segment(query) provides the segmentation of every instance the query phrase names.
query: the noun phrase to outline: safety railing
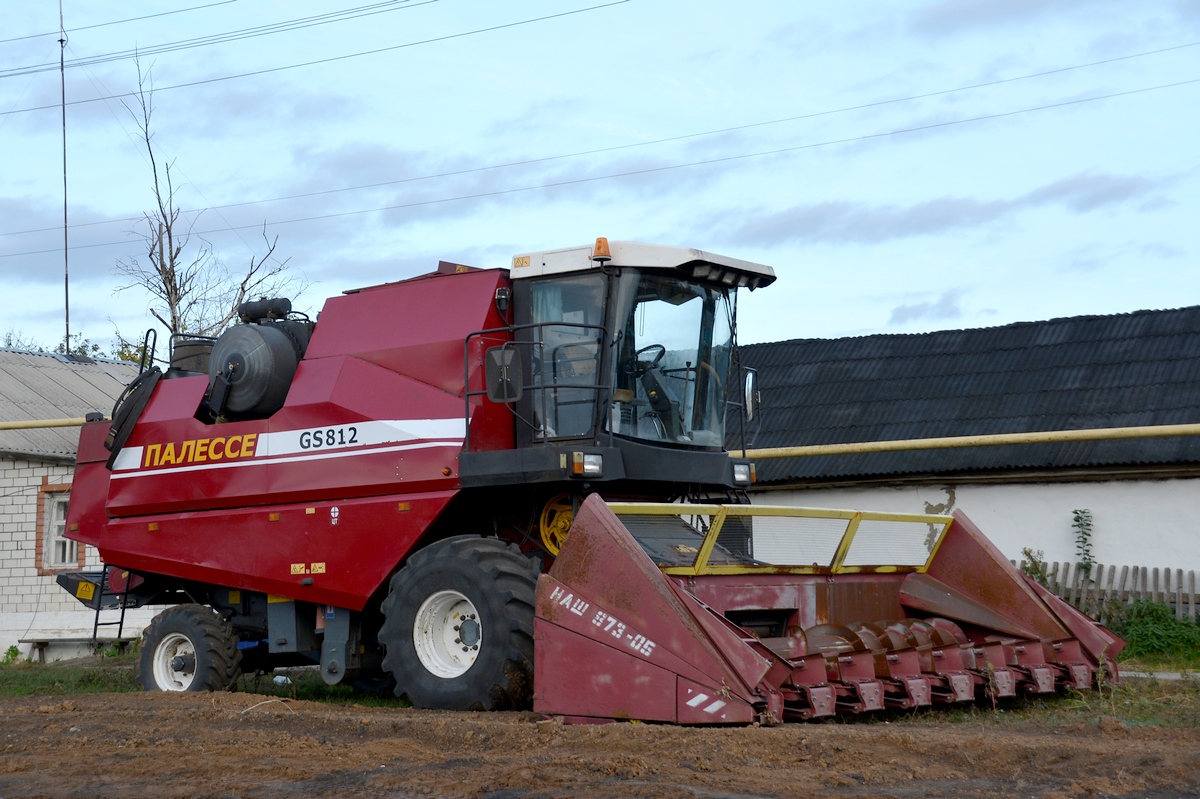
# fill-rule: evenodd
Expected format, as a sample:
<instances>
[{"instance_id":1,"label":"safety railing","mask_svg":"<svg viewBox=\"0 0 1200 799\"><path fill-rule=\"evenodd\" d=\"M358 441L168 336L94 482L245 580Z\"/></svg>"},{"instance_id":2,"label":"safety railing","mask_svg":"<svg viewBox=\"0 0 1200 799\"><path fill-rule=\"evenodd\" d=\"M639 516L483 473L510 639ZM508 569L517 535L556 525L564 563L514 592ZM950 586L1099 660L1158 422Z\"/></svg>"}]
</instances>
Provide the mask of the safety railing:
<instances>
[{"instance_id":1,"label":"safety railing","mask_svg":"<svg viewBox=\"0 0 1200 799\"><path fill-rule=\"evenodd\" d=\"M698 505L612 502L609 506L646 552L667 574L689 576L720 574L868 574L925 572L953 520L950 516L752 505Z\"/></svg>"},{"instance_id":2,"label":"safety railing","mask_svg":"<svg viewBox=\"0 0 1200 799\"><path fill-rule=\"evenodd\" d=\"M611 394L611 384L600 381L603 343L608 340L605 326L563 322L544 322L473 331L464 338L464 395L467 432L463 450L471 452L470 425L472 400L488 393L487 389L470 389L472 368L478 369L489 345L522 352L529 374L522 377L519 387L522 395L529 395L528 407L534 418L527 418L516 411L517 402L508 403L508 408L519 421L533 430L533 438L538 443L596 437L597 423L607 411L606 398ZM552 328L579 331L575 339L552 346L546 341L547 330ZM471 349L474 339L484 341L484 347L473 360ZM569 414L578 417L563 425L562 417ZM526 332L528 340L517 337L520 332Z\"/></svg>"}]
</instances>

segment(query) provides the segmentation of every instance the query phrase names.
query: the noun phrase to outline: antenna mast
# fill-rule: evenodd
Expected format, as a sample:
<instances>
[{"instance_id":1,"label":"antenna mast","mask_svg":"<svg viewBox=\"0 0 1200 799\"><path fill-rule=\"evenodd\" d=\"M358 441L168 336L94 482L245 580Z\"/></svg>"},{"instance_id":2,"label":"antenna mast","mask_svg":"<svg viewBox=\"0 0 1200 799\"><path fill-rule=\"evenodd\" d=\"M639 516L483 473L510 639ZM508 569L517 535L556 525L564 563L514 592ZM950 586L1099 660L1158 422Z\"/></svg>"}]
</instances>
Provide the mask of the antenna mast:
<instances>
[{"instance_id":1,"label":"antenna mast","mask_svg":"<svg viewBox=\"0 0 1200 799\"><path fill-rule=\"evenodd\" d=\"M67 140L65 96L65 49L67 42L63 13L63 2L59 0L60 14L60 76L62 119L63 164L63 236L64 278L64 303L65 325L64 354L70 355L71 351L69 313L69 272L68 227L67 170Z\"/></svg>"}]
</instances>

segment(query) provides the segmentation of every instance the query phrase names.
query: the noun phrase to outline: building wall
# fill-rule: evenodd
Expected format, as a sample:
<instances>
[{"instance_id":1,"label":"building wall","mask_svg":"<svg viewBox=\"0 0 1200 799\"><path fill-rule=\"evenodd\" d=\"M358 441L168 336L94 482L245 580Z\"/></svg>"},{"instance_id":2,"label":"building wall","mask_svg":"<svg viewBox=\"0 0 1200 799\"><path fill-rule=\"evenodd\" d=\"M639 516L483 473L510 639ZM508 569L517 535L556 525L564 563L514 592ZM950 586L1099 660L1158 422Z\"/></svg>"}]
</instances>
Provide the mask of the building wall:
<instances>
[{"instance_id":1,"label":"building wall","mask_svg":"<svg viewBox=\"0 0 1200 799\"><path fill-rule=\"evenodd\" d=\"M70 487L72 469L68 466L25 460L0 459L0 655L16 644L24 657L30 654L30 645L18 643L21 638L72 638L91 636L95 615L62 589L55 581L56 570L45 568L45 495ZM100 569L101 562L96 549L79 545L79 561L74 568ZM145 610L128 614L125 635L137 635L150 617ZM71 656L76 651L59 647L50 649L47 654L49 658ZM116 627L102 630L102 634L115 635ZM101 621L118 616L105 613Z\"/></svg>"},{"instance_id":2,"label":"building wall","mask_svg":"<svg viewBox=\"0 0 1200 799\"><path fill-rule=\"evenodd\" d=\"M1089 509L1093 518L1092 551L1095 562L1116 565L1200 569L1200 478L1159 480L984 485L978 484L778 490L758 491L752 497L753 503L795 506L917 513L947 513L960 508L1008 558L1019 559L1023 547L1044 551L1047 561L1077 561L1073 517L1074 509Z\"/></svg>"}]
</instances>

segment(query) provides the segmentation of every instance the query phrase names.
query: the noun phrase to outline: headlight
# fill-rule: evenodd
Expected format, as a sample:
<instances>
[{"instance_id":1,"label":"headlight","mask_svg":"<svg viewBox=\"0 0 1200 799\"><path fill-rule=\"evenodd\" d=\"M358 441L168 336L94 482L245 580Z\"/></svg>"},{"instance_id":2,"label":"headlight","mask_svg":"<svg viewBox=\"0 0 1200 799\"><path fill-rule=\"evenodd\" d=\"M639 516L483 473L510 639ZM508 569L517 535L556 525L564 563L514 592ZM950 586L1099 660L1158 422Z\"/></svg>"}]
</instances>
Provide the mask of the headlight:
<instances>
[{"instance_id":1,"label":"headlight","mask_svg":"<svg viewBox=\"0 0 1200 799\"><path fill-rule=\"evenodd\" d=\"M580 452L574 452L570 454L572 459L571 468L571 475L578 477L598 477L603 475L603 456L599 454L587 454Z\"/></svg>"},{"instance_id":2,"label":"headlight","mask_svg":"<svg viewBox=\"0 0 1200 799\"><path fill-rule=\"evenodd\" d=\"M735 463L733 466L733 475L735 484L744 485L748 485L752 483L753 469L753 465L748 463Z\"/></svg>"}]
</instances>

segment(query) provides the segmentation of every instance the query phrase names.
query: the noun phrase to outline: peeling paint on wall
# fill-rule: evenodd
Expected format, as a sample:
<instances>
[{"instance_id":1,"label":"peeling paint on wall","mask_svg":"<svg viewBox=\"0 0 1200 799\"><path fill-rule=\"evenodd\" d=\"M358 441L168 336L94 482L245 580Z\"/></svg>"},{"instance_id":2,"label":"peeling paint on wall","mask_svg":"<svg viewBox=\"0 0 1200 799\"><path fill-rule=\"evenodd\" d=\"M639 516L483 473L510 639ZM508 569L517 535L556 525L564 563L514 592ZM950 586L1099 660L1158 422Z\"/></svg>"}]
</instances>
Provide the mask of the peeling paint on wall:
<instances>
[{"instance_id":1,"label":"peeling paint on wall","mask_svg":"<svg viewBox=\"0 0 1200 799\"><path fill-rule=\"evenodd\" d=\"M942 490L947 494L944 502L936 504L924 501L925 513L933 515L948 515L952 513L955 507L956 497L956 485L945 485ZM930 523L929 532L925 540L926 551L932 552L941 529L939 525Z\"/></svg>"}]
</instances>

